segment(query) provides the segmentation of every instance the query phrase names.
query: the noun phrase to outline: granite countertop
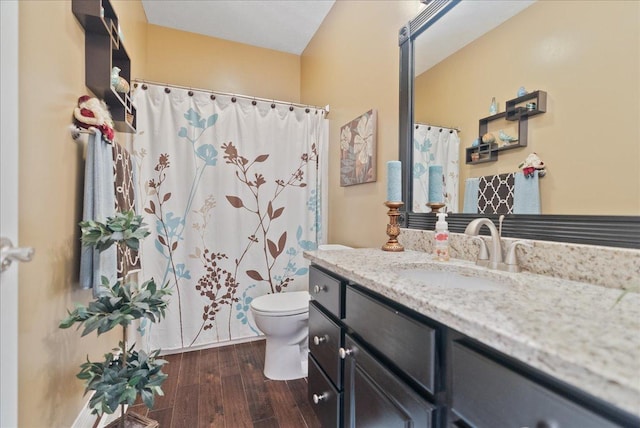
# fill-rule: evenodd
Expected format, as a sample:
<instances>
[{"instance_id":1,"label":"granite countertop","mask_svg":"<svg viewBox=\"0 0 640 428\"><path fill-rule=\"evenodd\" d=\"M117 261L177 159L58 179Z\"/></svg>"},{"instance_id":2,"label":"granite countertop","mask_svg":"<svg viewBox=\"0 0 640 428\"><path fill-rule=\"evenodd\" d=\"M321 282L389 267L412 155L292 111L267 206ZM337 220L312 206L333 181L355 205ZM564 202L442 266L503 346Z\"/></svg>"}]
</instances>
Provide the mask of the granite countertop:
<instances>
[{"instance_id":1,"label":"granite countertop","mask_svg":"<svg viewBox=\"0 0 640 428\"><path fill-rule=\"evenodd\" d=\"M640 293L629 293L617 303L621 290L524 272L509 273L478 267L472 262L456 259L439 263L431 254L415 251L394 253L373 249L353 249L347 250L313 251L305 252L305 258L316 264L395 301L548 374L604 400L636 416L640 416ZM401 275L401 271L416 267L458 272L468 276L480 276L506 284L498 289L474 290L436 286Z\"/></svg>"}]
</instances>

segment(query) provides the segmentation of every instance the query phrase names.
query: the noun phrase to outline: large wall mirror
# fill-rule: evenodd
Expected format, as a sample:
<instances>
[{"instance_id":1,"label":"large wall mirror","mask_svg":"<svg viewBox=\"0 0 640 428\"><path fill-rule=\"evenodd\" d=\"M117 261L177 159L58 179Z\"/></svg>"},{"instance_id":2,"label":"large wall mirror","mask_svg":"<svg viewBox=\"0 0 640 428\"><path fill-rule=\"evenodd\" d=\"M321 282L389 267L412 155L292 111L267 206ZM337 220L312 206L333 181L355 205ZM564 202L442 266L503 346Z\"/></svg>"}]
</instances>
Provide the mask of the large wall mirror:
<instances>
[{"instance_id":1,"label":"large wall mirror","mask_svg":"<svg viewBox=\"0 0 640 428\"><path fill-rule=\"evenodd\" d=\"M432 229L436 218L424 204L426 190L413 178L425 172L411 167L417 159L413 144L423 144L426 126L458 136L459 148L448 159L458 162L457 201L451 202L449 221L452 231L462 232L469 221L480 216L497 219L497 214L462 214L465 179L519 171L518 166L533 151L547 164L547 175L539 179L540 215L508 214L503 224L503 236L635 248L640 248L640 31L638 21L640 6L637 2L617 1L576 2L572 1L486 0L482 1L432 0L419 15L400 30L400 156L403 166L404 225L409 228ZM529 92L540 89L547 93L546 113L528 119L527 146L499 152L497 161L473 164L466 163L465 151L479 136L479 121L490 115L490 103L495 96L500 112L504 111L506 101L517 97L518 89L523 86ZM505 128L508 134L517 134L517 129Z\"/></svg>"}]
</instances>

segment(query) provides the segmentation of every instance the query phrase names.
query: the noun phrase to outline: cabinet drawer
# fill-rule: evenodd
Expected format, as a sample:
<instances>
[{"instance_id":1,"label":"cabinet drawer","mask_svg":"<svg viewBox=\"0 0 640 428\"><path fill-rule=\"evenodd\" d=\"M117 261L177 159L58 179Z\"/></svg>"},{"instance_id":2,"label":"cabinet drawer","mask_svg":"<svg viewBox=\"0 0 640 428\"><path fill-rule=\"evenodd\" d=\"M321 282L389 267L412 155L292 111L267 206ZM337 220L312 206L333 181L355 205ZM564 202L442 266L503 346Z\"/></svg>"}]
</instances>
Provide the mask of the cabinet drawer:
<instances>
[{"instance_id":1,"label":"cabinet drawer","mask_svg":"<svg viewBox=\"0 0 640 428\"><path fill-rule=\"evenodd\" d=\"M453 343L453 383L452 387L453 397L452 409L455 414L474 427L533 427L546 426L562 428L568 427L597 428L616 427L616 425L598 415L593 413L560 395L459 343Z\"/></svg>"},{"instance_id":2,"label":"cabinet drawer","mask_svg":"<svg viewBox=\"0 0 640 428\"><path fill-rule=\"evenodd\" d=\"M427 428L435 426L435 407L421 397L358 344L356 340L347 335L345 339L345 347L350 352L345 361L345 379L344 400L345 427L374 427L395 428L422 427Z\"/></svg>"},{"instance_id":3,"label":"cabinet drawer","mask_svg":"<svg viewBox=\"0 0 640 428\"><path fill-rule=\"evenodd\" d=\"M342 361L339 357L339 349L342 345L342 328L335 323L325 315L322 312L313 302L309 307L309 347L310 351L318 363L324 370L330 379L340 391L342 388Z\"/></svg>"},{"instance_id":4,"label":"cabinet drawer","mask_svg":"<svg viewBox=\"0 0 640 428\"><path fill-rule=\"evenodd\" d=\"M322 426L323 427L331 428L340 426L341 414L340 410L341 402L341 394L334 387L331 382L324 374L315 361L310 355L308 370L308 399Z\"/></svg>"},{"instance_id":5,"label":"cabinet drawer","mask_svg":"<svg viewBox=\"0 0 640 428\"><path fill-rule=\"evenodd\" d=\"M436 338L434 329L407 316L391 308L385 304L351 287L347 287L346 294L346 324L354 330L357 335L374 348L426 390L433 394L435 393L435 356Z\"/></svg>"},{"instance_id":6,"label":"cabinet drawer","mask_svg":"<svg viewBox=\"0 0 640 428\"><path fill-rule=\"evenodd\" d=\"M344 283L341 281L325 273L314 266L311 266L309 272L309 291L311 298L320 304L339 319L343 318L344 313L343 296Z\"/></svg>"}]
</instances>

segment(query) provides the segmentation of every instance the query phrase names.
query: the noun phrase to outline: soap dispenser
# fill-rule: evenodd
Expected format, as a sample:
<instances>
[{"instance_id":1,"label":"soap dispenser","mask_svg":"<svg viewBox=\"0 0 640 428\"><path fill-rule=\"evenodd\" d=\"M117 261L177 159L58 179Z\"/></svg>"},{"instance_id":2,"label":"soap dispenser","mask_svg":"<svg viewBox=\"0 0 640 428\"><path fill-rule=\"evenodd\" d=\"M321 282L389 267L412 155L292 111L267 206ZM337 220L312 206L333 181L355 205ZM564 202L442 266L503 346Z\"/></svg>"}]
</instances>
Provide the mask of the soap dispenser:
<instances>
[{"instance_id":1,"label":"soap dispenser","mask_svg":"<svg viewBox=\"0 0 640 428\"><path fill-rule=\"evenodd\" d=\"M448 215L445 213L436 213L438 220L436 223L435 232L434 253L438 261L449 261L449 244L448 239L449 237L448 224L445 219Z\"/></svg>"}]
</instances>

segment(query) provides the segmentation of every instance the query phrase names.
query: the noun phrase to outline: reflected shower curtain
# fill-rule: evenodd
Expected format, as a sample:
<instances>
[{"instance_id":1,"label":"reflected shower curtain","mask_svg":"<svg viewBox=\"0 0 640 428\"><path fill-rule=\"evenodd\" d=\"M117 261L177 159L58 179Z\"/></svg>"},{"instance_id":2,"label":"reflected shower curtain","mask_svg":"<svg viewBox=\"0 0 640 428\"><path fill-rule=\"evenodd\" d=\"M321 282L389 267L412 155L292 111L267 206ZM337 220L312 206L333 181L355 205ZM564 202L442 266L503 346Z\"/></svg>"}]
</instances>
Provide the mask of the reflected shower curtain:
<instances>
[{"instance_id":1,"label":"reflected shower curtain","mask_svg":"<svg viewBox=\"0 0 640 428\"><path fill-rule=\"evenodd\" d=\"M134 96L137 112L137 127L133 155L138 167L140 206L152 234L144 240L141 250L142 278L154 277L156 282L169 283L174 290L165 319L148 331L147 346L166 350L180 350L259 335L249 309L250 300L260 295L306 289L308 268L302 253L325 241L325 207L326 152L328 144L328 122L321 111L277 105L240 98L172 88L168 94L163 86L145 84L146 89L139 88Z\"/></svg>"},{"instance_id":2,"label":"reflected shower curtain","mask_svg":"<svg viewBox=\"0 0 640 428\"><path fill-rule=\"evenodd\" d=\"M430 212L430 208L425 205L428 201L429 176L428 169L430 165L441 165L443 169L443 187L445 207L441 212L458 213L459 187L459 150L460 140L456 130L417 123L414 127L413 148L413 165L412 170L413 188L412 211L417 212Z\"/></svg>"}]
</instances>

